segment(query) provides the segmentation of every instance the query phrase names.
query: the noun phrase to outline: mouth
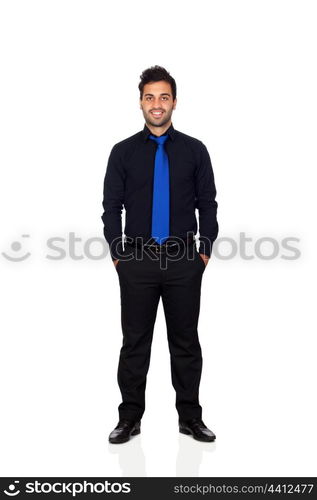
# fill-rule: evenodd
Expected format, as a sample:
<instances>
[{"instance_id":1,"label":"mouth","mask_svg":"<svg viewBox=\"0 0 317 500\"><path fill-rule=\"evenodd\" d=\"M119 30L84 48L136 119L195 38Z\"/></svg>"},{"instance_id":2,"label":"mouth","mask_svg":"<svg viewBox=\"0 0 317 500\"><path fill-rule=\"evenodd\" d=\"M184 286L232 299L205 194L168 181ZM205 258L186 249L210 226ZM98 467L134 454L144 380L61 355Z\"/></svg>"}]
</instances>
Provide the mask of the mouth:
<instances>
[{"instance_id":1,"label":"mouth","mask_svg":"<svg viewBox=\"0 0 317 500\"><path fill-rule=\"evenodd\" d=\"M151 115L155 117L155 118L159 118L163 115L163 111L151 111L151 113L150 111Z\"/></svg>"}]
</instances>

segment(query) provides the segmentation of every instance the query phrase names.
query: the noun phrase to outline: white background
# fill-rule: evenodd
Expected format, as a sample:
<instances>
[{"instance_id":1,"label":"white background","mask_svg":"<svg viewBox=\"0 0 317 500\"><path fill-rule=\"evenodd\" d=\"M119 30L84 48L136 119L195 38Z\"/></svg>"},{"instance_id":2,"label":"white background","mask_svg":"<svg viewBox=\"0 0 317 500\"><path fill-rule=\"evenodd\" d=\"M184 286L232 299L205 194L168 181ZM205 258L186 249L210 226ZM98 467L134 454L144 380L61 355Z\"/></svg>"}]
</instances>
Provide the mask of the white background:
<instances>
[{"instance_id":1,"label":"white background","mask_svg":"<svg viewBox=\"0 0 317 500\"><path fill-rule=\"evenodd\" d=\"M53 1L2 1L0 13L1 79L1 108L0 251L14 258L30 252L31 256L17 263L0 254L1 292L1 476L303 476L316 475L316 209L315 205L316 187L316 18L314 1L128 1ZM107 159L112 145L144 128L137 87L142 70L158 63L174 75L178 88L178 103L172 119L175 128L204 141L211 156L217 189L219 238L231 238L239 246L240 232L251 238L246 252L255 258L247 261L238 254L229 260L213 256L203 276L199 332L204 362L200 393L204 422L218 435L215 444L202 444L178 433L175 395L171 383L164 314L161 302L156 322L141 435L121 446L108 445L107 437L118 421L117 405L121 402L116 374L121 338L119 281L105 244L105 258L90 259L83 247L89 238L99 238L87 250L98 257L103 249L102 192ZM280 250L273 260L255 256L255 242L264 236L276 239ZM283 260L282 239L288 237L299 238L300 259ZM49 260L46 240L58 236L67 255L61 260ZM68 244L71 231L81 240L76 243L77 260L69 255ZM217 247L224 254L230 251L230 243ZM14 241L23 244L19 251L10 247ZM269 255L272 249L269 244L260 248Z\"/></svg>"}]
</instances>

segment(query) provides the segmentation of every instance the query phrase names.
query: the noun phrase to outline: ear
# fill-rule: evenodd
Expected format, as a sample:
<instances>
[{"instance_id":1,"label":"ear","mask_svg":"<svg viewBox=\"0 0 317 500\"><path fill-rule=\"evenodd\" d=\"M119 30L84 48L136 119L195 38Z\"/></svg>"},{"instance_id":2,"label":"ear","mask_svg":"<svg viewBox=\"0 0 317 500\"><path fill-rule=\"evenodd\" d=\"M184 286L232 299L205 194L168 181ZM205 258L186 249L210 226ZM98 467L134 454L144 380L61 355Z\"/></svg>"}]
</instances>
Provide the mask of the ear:
<instances>
[{"instance_id":1,"label":"ear","mask_svg":"<svg viewBox=\"0 0 317 500\"><path fill-rule=\"evenodd\" d=\"M176 109L177 99L176 97L173 103L173 109Z\"/></svg>"}]
</instances>

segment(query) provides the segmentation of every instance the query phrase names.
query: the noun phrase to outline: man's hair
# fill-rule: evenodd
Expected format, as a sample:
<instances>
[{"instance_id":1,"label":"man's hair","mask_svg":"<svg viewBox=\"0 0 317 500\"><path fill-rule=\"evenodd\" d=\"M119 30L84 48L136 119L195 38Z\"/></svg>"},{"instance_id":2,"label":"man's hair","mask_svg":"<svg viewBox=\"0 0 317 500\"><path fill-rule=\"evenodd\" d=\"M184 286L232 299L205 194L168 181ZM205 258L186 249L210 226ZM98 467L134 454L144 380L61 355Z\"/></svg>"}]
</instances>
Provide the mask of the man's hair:
<instances>
[{"instance_id":1,"label":"man's hair","mask_svg":"<svg viewBox=\"0 0 317 500\"><path fill-rule=\"evenodd\" d=\"M155 65L143 71L140 76L141 80L138 86L140 93L140 100L143 96L144 85L148 83L155 82L163 80L168 82L171 86L173 99L174 101L176 97L176 83L174 79L165 68L161 67L162 66Z\"/></svg>"}]
</instances>

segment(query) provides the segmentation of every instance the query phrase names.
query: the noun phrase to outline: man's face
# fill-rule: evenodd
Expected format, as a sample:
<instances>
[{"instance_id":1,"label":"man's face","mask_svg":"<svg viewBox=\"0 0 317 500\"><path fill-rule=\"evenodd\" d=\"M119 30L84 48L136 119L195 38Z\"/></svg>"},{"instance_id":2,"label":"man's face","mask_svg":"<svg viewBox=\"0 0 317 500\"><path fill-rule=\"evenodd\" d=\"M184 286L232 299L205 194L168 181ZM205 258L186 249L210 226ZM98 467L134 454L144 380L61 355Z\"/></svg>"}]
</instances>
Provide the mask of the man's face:
<instances>
[{"instance_id":1,"label":"man's face","mask_svg":"<svg viewBox=\"0 0 317 500\"><path fill-rule=\"evenodd\" d=\"M156 127L161 127L168 123L176 106L177 99L173 100L171 85L165 81L159 81L157 82L151 82L144 85L142 100L140 100L140 108L141 108L147 125L150 125Z\"/></svg>"}]
</instances>

